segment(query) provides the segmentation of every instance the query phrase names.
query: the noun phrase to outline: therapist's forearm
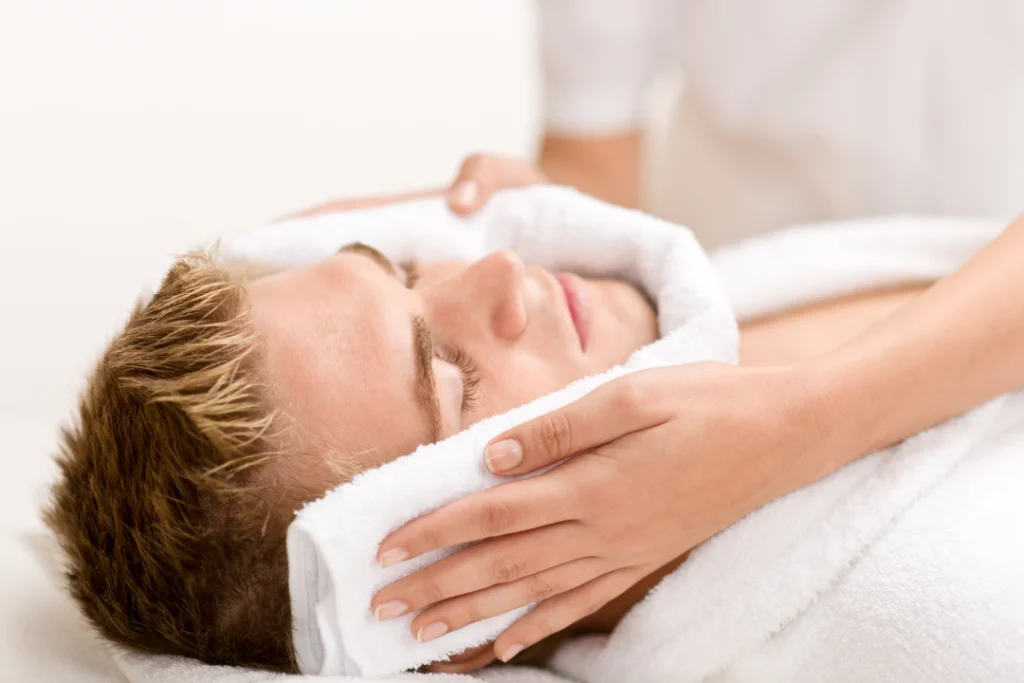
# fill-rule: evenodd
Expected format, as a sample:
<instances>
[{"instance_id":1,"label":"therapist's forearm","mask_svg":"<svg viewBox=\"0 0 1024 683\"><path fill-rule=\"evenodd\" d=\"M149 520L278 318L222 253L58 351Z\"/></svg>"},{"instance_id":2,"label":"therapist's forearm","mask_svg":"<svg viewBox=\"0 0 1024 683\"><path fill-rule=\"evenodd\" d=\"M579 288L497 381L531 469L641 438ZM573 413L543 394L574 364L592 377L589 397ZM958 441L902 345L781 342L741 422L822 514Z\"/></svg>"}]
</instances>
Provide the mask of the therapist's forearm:
<instances>
[{"instance_id":1,"label":"therapist's forearm","mask_svg":"<svg viewBox=\"0 0 1024 683\"><path fill-rule=\"evenodd\" d=\"M639 208L641 196L641 134L638 130L621 134L598 136L570 136L551 134L545 135L540 152L539 167L556 184L572 186L581 191L608 202L632 208Z\"/></svg>"},{"instance_id":2,"label":"therapist's forearm","mask_svg":"<svg viewBox=\"0 0 1024 683\"><path fill-rule=\"evenodd\" d=\"M278 218L273 222L313 216L321 214L372 208L418 199L443 195L447 189L431 189L390 195L362 198L348 198L331 200Z\"/></svg>"},{"instance_id":3,"label":"therapist's forearm","mask_svg":"<svg viewBox=\"0 0 1024 683\"><path fill-rule=\"evenodd\" d=\"M884 448L1008 391L1024 387L1024 215L963 267L837 350L805 365L813 400L818 402L818 422L830 443L820 451L836 461L821 464L825 474L865 454Z\"/></svg>"}]
</instances>

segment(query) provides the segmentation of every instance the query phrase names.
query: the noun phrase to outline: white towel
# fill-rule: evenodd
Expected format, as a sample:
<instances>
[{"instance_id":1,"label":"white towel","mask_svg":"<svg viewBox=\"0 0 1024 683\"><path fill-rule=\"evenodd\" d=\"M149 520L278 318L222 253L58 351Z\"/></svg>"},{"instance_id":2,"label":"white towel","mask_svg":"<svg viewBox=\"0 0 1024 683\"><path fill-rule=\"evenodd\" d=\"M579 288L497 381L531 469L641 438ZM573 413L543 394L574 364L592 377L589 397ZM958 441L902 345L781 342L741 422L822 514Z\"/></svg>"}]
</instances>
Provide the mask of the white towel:
<instances>
[{"instance_id":1,"label":"white towel","mask_svg":"<svg viewBox=\"0 0 1024 683\"><path fill-rule=\"evenodd\" d=\"M487 472L481 456L486 442L506 429L571 402L612 378L640 368L702 360L735 361L738 342L735 320L704 253L689 231L641 213L615 207L563 188L536 188L505 193L495 198L473 228L479 233L477 258L498 248L513 248L525 262L556 270L568 270L637 282L658 304L661 339L634 353L626 364L578 382L502 415L491 417L444 441L419 448L415 453L363 474L301 510L288 531L288 549L295 646L302 672L383 677L441 659L493 639L529 608L522 608L463 628L426 643L417 642L409 632L413 614L385 622L376 622L369 609L372 596L387 584L452 552L440 551L382 570L374 558L384 536L408 521L445 504L506 481ZM374 223L382 211L349 220L343 231L333 233L331 249L354 239L382 245ZM383 244L386 255L402 254L400 244ZM438 206L441 200L430 200L420 206ZM420 233L405 231L404 235L419 240Z\"/></svg>"}]
</instances>

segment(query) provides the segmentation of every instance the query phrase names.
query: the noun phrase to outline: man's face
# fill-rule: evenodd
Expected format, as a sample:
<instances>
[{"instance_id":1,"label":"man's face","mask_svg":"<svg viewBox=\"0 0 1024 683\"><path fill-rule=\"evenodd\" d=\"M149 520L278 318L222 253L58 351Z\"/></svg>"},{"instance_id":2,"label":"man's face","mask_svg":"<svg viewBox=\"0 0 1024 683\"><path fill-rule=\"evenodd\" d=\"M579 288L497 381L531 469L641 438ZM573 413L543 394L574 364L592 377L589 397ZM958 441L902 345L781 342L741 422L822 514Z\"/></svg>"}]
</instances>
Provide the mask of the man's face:
<instances>
[{"instance_id":1,"label":"man's face","mask_svg":"<svg viewBox=\"0 0 1024 683\"><path fill-rule=\"evenodd\" d=\"M248 290L252 322L264 336L264 352L271 380L285 409L314 442L355 471L373 467L411 452L419 445L445 438L488 416L498 414L624 361L632 351L656 338L656 316L636 289L617 281L587 280L523 265L515 254L501 251L474 263L446 262L417 266L418 281L409 288L406 273L366 246L352 244L331 258L307 267L278 273L250 283Z\"/></svg>"}]
</instances>

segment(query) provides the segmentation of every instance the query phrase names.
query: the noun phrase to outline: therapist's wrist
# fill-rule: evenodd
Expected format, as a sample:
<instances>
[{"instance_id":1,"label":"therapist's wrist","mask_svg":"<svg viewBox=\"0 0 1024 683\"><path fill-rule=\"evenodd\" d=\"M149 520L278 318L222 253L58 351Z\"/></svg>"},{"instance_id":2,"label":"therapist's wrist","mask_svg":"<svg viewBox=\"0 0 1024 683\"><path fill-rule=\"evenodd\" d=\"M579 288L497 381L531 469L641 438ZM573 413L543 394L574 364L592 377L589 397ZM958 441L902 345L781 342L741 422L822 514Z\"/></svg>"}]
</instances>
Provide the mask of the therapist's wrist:
<instances>
[{"instance_id":1,"label":"therapist's wrist","mask_svg":"<svg viewBox=\"0 0 1024 683\"><path fill-rule=\"evenodd\" d=\"M543 140L538 161L539 168L556 184L572 186L585 193L611 203L632 208L639 207L640 194L641 134L637 131L629 131L619 134L574 137L549 134Z\"/></svg>"},{"instance_id":2,"label":"therapist's wrist","mask_svg":"<svg viewBox=\"0 0 1024 683\"><path fill-rule=\"evenodd\" d=\"M805 486L831 474L861 455L863 450L863 435L851 419L852 415L844 408L843 385L835 369L816 362L788 365L783 372L789 387L783 418L794 428L793 453L795 459L793 470L799 486Z\"/></svg>"},{"instance_id":3,"label":"therapist's wrist","mask_svg":"<svg viewBox=\"0 0 1024 683\"><path fill-rule=\"evenodd\" d=\"M790 368L798 393L795 402L802 428L809 434L809 450L802 454L812 481L825 477L876 448L872 445L879 440L872 427L871 411L884 401L884 397L863 396L856 369L833 356L827 355L813 360L797 364Z\"/></svg>"}]
</instances>

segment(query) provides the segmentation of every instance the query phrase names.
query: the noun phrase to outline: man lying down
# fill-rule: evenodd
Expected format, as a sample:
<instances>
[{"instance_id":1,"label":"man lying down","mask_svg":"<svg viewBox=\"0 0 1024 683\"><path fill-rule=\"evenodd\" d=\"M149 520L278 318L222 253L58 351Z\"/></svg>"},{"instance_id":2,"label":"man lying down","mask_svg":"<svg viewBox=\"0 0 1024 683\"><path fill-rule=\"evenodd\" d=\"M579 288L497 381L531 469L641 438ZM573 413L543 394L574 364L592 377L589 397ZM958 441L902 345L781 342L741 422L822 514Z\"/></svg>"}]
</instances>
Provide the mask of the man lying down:
<instances>
[{"instance_id":1,"label":"man lying down","mask_svg":"<svg viewBox=\"0 0 1024 683\"><path fill-rule=\"evenodd\" d=\"M141 304L101 358L82 397L77 423L64 431L60 462L63 475L46 516L68 555L70 591L96 628L111 641L147 652L182 655L213 663L295 672L284 540L294 511L357 474L618 363L657 337L656 314L647 298L630 284L548 271L522 262L514 252L499 251L474 262L395 263L364 243L350 243L319 263L280 272L263 272L259 266L222 265L207 252L194 252L175 263L152 298ZM836 347L919 293L927 282L819 302L741 324L740 363L764 365L800 361ZM621 597L569 628L564 635L611 632L660 579L686 561L681 557L643 579ZM465 670L491 661L472 651L461 658ZM536 661L541 648L531 648L514 661ZM586 299L586 316L568 303ZM441 670L460 670L458 659Z\"/></svg>"}]
</instances>

